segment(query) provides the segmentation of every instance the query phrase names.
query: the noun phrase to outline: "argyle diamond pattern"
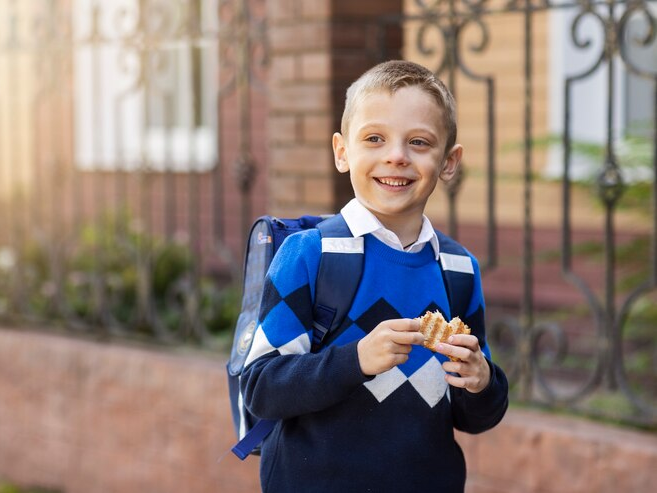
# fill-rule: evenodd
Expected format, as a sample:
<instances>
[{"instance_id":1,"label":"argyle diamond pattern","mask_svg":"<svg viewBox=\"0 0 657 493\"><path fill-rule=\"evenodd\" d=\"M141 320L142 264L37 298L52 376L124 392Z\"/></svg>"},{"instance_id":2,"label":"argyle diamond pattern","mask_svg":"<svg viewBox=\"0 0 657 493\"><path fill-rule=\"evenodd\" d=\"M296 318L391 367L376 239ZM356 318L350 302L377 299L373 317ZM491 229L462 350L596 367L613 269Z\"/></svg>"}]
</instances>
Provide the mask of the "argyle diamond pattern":
<instances>
[{"instance_id":1,"label":"argyle diamond pattern","mask_svg":"<svg viewBox=\"0 0 657 493\"><path fill-rule=\"evenodd\" d=\"M408 381L429 406L433 407L440 401L447 391L448 386L444 379L445 373L440 363L446 358L425 348L416 346L412 349L407 362L379 375L364 385L380 403L407 381ZM357 318L352 326L336 340L336 344L343 344L359 338L368 333L382 321L401 317L399 312L384 299L380 298ZM437 305L432 303L425 309L431 311L437 309Z\"/></svg>"},{"instance_id":2,"label":"argyle diamond pattern","mask_svg":"<svg viewBox=\"0 0 657 493\"><path fill-rule=\"evenodd\" d=\"M256 331L253 346L248 359L251 361L261 355L274 351L284 354L297 354L309 351L310 339L307 329L312 319L308 302L310 298L310 287L306 284L295 289L287 285L287 292L282 294L268 278L264 288L260 317L264 322ZM417 346L412 349L407 362L379 375L363 385L380 403L408 381L421 397L430 407L434 407L446 393L449 399L448 386L444 379L445 373L440 363L445 358L422 347ZM344 325L348 328L334 340L334 344L343 345L364 337L382 321L401 317L400 313L385 298L380 298L351 321L347 319ZM273 319L293 321L284 327L279 327L272 333L268 332L266 324L267 316L273 312L278 312ZM432 311L438 308L435 303L430 303L420 315L426 311Z\"/></svg>"}]
</instances>

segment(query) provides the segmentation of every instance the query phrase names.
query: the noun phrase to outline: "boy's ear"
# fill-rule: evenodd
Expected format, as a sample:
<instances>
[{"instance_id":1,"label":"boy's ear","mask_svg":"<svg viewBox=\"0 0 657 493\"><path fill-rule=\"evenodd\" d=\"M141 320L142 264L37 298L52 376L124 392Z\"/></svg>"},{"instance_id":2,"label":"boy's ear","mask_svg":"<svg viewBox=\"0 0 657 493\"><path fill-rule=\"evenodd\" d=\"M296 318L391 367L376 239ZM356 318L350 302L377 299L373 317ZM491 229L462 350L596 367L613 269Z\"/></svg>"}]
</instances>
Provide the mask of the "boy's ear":
<instances>
[{"instance_id":1,"label":"boy's ear","mask_svg":"<svg viewBox=\"0 0 657 493\"><path fill-rule=\"evenodd\" d=\"M461 161L463 151L463 147L459 144L455 144L448 152L443 162L443 166L439 176L443 181L448 182L454 177L459 166Z\"/></svg>"},{"instance_id":2,"label":"boy's ear","mask_svg":"<svg viewBox=\"0 0 657 493\"><path fill-rule=\"evenodd\" d=\"M346 153L346 149L345 145L344 138L339 132L333 133L332 143L334 155L335 164L337 169L340 173L345 173L349 171L349 167L347 158Z\"/></svg>"}]
</instances>

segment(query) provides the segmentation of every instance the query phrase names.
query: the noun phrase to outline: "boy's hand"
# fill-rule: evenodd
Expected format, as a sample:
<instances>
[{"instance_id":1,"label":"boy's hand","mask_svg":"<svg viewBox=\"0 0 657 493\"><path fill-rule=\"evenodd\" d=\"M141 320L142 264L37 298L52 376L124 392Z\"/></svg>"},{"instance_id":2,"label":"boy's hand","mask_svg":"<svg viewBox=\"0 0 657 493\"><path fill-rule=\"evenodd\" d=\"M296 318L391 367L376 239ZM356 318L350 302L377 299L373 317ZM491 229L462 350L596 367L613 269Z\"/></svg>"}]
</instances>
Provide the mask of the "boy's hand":
<instances>
[{"instance_id":1,"label":"boy's hand","mask_svg":"<svg viewBox=\"0 0 657 493\"><path fill-rule=\"evenodd\" d=\"M418 320L408 319L394 319L381 322L371 332L358 342L357 347L359 363L364 375L372 376L377 375L407 361L413 345L422 345L425 337L419 332L420 324Z\"/></svg>"},{"instance_id":2,"label":"boy's hand","mask_svg":"<svg viewBox=\"0 0 657 493\"><path fill-rule=\"evenodd\" d=\"M464 388L472 393L477 393L486 388L491 378L489 365L484 356L480 348L477 337L473 335L461 334L450 336L446 344L440 343L436 346L436 350L442 354L460 359L456 362L448 361L443 363L443 369L447 372L446 381L452 386ZM459 375L452 375L449 373L455 373Z\"/></svg>"}]
</instances>

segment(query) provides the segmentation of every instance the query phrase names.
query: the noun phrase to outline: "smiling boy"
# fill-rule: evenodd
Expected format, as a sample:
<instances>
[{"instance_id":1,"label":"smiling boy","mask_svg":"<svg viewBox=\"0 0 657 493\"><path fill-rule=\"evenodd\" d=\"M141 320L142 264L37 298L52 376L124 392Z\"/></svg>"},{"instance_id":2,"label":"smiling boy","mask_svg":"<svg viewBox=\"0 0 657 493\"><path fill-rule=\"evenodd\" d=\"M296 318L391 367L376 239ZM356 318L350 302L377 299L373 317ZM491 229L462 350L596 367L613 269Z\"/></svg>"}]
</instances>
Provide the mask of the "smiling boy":
<instances>
[{"instance_id":1,"label":"smiling boy","mask_svg":"<svg viewBox=\"0 0 657 493\"><path fill-rule=\"evenodd\" d=\"M416 318L428 310L439 310L449 319L452 315L439 265L440 244L430 221L424 215L425 206L438 181L451 179L459 166L463 150L456 142L456 122L453 98L439 79L422 66L406 61L388 61L369 70L348 89L341 130L332 137L337 171L349 174L355 197L340 211L354 238L363 237L365 262L361 282L340 334L319 352L310 352L314 287L323 245L316 229L291 235L280 248L269 269L258 327L240 383L246 406L257 417L282 420L262 445L261 480L263 492L305 491L322 492L401 492L410 491L463 492L465 481L465 465L462 452L454 439L454 428L477 434L496 425L506 412L508 387L503 371L491 361L485 338L483 292L476 258L469 256L475 286L464 318L473 335L458 335L431 351L421 346L424 340ZM456 357L461 361L449 361L446 356Z\"/></svg>"}]
</instances>

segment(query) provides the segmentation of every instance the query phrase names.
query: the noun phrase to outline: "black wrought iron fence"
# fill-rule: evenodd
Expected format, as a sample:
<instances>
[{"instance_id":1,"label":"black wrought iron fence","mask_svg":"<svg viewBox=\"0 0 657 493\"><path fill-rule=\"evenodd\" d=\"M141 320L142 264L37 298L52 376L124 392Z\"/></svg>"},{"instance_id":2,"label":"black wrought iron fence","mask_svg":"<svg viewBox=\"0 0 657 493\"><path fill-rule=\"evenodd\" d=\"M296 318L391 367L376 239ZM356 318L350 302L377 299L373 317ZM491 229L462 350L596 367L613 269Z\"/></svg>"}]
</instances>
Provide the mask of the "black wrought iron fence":
<instances>
[{"instance_id":1,"label":"black wrought iron fence","mask_svg":"<svg viewBox=\"0 0 657 493\"><path fill-rule=\"evenodd\" d=\"M113 2L94 0L0 0L0 316L5 322L46 321L82 331L155 336L164 340L197 339L208 343L227 324L239 304L222 276L240 269L223 226L231 220L244 230L257 194L249 194L263 149L250 137L265 120L258 117L258 88L265 85L266 45L264 2L253 0L124 0ZM465 174L448 187L447 229L454 235L468 236L484 267L490 336L494 351L511 377L517 399L656 426L657 393L657 149L657 2L653 0L604 1L408 0L403 14L381 18L381 30L403 28L405 57L418 60L438 72L452 87L460 107L460 139L466 146ZM472 225L485 225L474 235Z\"/></svg>"},{"instance_id":2,"label":"black wrought iron fence","mask_svg":"<svg viewBox=\"0 0 657 493\"><path fill-rule=\"evenodd\" d=\"M402 24L405 34L404 56L429 65L449 83L460 105L460 141L466 141L466 175L448 186L447 225L453 236L464 231L463 208L480 207L478 221L486 225L473 246L480 255L488 290L490 339L511 378L517 400L654 425L657 421L657 180L657 2L647 1L551 1L440 1L418 0L406 3L405 15L382 18L381 29ZM500 207L516 207L519 211L509 221L519 228L520 238L509 251L509 229L500 224ZM497 295L509 282L510 264L515 265L515 282L522 286L511 298ZM559 238L547 252L545 226L537 217L551 211L548 238ZM582 215L582 193L593 209ZM627 218L629 209L639 214L638 222ZM556 306L549 301L550 295L562 301ZM474 157L468 159L468 147L475 148ZM510 120L516 125L516 132L508 130ZM551 189L548 201L538 202ZM467 195L474 193L485 197L479 200ZM479 181L478 188L467 184Z\"/></svg>"}]
</instances>

